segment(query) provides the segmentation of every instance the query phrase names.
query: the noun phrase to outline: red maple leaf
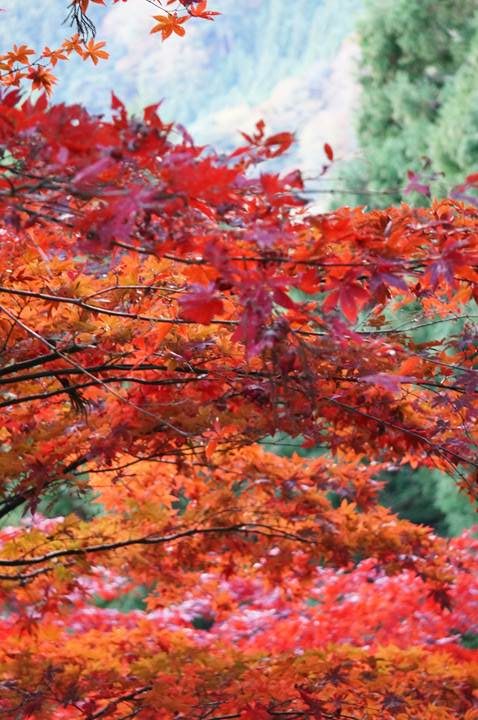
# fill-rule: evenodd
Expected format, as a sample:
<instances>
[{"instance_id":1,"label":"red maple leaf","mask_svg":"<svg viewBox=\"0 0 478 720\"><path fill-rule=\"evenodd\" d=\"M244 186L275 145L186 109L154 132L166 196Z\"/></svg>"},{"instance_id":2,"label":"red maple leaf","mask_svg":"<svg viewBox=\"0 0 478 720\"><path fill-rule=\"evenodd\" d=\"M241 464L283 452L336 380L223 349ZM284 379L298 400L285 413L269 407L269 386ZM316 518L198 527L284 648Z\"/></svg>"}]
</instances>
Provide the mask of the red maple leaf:
<instances>
[{"instance_id":1,"label":"red maple leaf","mask_svg":"<svg viewBox=\"0 0 478 720\"><path fill-rule=\"evenodd\" d=\"M216 288L214 284L206 285L194 285L191 290L183 295L180 302L182 318L204 324L208 324L217 315L223 312L223 301L218 297Z\"/></svg>"}]
</instances>

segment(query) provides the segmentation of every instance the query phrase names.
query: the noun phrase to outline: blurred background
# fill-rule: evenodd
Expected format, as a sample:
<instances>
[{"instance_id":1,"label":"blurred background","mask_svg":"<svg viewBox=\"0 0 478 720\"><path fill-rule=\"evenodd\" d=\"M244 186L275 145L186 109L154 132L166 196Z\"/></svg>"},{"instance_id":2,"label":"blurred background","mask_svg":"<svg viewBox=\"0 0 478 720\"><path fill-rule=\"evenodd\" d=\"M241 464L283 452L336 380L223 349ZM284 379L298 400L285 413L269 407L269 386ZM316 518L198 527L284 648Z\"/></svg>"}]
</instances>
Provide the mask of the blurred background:
<instances>
[{"instance_id":1,"label":"blurred background","mask_svg":"<svg viewBox=\"0 0 478 720\"><path fill-rule=\"evenodd\" d=\"M238 130L251 131L257 121L263 117L271 131L289 130L297 132L297 144L287 159L288 165L301 167L305 174L315 176L325 160L323 144L328 141L339 156L348 156L355 144L351 113L357 98L355 21L362 7L361 0L245 0L209 0L210 8L224 13L213 22L190 21L185 39L173 36L163 43L158 34L149 35L154 7L145 0L129 0L106 9L90 5L88 13L97 25L97 38L107 42L110 60L89 68L78 58L57 65L59 80L54 101L79 102L96 112L108 112L111 89L134 112L140 113L142 107L163 100L161 113L164 119L183 123L199 144L208 143L221 148L231 148L240 141ZM32 3L27 0L3 0L2 46L9 45L9 38L19 38L36 49L48 45L51 49L60 45L67 29L62 23L66 14L67 0L44 0Z\"/></svg>"},{"instance_id":2,"label":"blurred background","mask_svg":"<svg viewBox=\"0 0 478 720\"><path fill-rule=\"evenodd\" d=\"M112 88L134 113L162 99L162 117L186 125L198 144L211 144L220 149L230 149L240 140L238 130L250 131L261 117L272 131L295 131L297 142L284 163L301 168L320 206L370 204L382 206L405 199L419 205L428 201L420 192L405 192L412 172L436 195L446 194L478 167L478 0L339 0L209 0L210 7L223 13L213 22L188 22L186 39L173 36L163 43L158 34L149 34L155 5L147 0L131 0L114 4L107 0L107 9L91 4L88 11L97 26L97 38L106 41L111 58L92 69L76 58L57 66L60 81L53 100L82 103L93 112L108 113ZM37 48L59 46L68 30L64 23L69 0L2 0L1 47L8 48L17 37ZM321 178L325 141L334 148L336 160L332 172Z\"/></svg>"}]
</instances>

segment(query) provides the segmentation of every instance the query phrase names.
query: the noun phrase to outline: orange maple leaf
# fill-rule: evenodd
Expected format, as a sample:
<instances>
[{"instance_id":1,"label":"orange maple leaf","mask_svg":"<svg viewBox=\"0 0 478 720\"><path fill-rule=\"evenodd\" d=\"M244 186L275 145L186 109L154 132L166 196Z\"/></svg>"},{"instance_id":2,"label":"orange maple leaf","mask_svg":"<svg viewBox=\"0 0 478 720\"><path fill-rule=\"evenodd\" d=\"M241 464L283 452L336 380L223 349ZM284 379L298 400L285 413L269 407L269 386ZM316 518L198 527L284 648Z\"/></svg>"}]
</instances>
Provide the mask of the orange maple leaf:
<instances>
[{"instance_id":1,"label":"orange maple leaf","mask_svg":"<svg viewBox=\"0 0 478 720\"><path fill-rule=\"evenodd\" d=\"M96 66L100 58L106 59L109 57L109 53L102 49L106 44L104 41L99 42L95 42L94 39L90 39L85 48L83 55L84 59L90 58Z\"/></svg>"},{"instance_id":2,"label":"orange maple leaf","mask_svg":"<svg viewBox=\"0 0 478 720\"><path fill-rule=\"evenodd\" d=\"M7 71L5 75L1 79L1 84L8 87L15 87L19 86L21 81L26 77L26 74L18 71L13 72L8 69L10 68L4 68L3 65L0 65L0 69L6 69Z\"/></svg>"},{"instance_id":3,"label":"orange maple leaf","mask_svg":"<svg viewBox=\"0 0 478 720\"><path fill-rule=\"evenodd\" d=\"M151 29L151 33L161 32L162 40L166 39L174 33L180 36L185 36L185 29L181 26L190 18L187 16L182 16L180 17L175 14L168 15L162 15L154 16L152 17L159 22Z\"/></svg>"},{"instance_id":4,"label":"orange maple leaf","mask_svg":"<svg viewBox=\"0 0 478 720\"><path fill-rule=\"evenodd\" d=\"M62 45L66 52L70 54L74 51L75 52L82 57L84 56L84 51L83 44L79 35L80 34L74 34L69 40L65 40Z\"/></svg>"},{"instance_id":5,"label":"orange maple leaf","mask_svg":"<svg viewBox=\"0 0 478 720\"><path fill-rule=\"evenodd\" d=\"M66 60L67 57L61 48L56 50L52 50L46 45L41 56L44 57L50 62L53 67L56 65L59 60Z\"/></svg>"},{"instance_id":6,"label":"orange maple leaf","mask_svg":"<svg viewBox=\"0 0 478 720\"><path fill-rule=\"evenodd\" d=\"M7 53L2 59L6 59L11 66L16 62L22 64L28 65L30 61L29 60L29 55L34 55L36 52L25 44L18 46L15 44L12 50Z\"/></svg>"},{"instance_id":7,"label":"orange maple leaf","mask_svg":"<svg viewBox=\"0 0 478 720\"><path fill-rule=\"evenodd\" d=\"M32 89L44 90L49 96L53 90L53 86L57 81L54 75L46 68L41 66L40 66L30 68L28 76L32 84Z\"/></svg>"}]
</instances>

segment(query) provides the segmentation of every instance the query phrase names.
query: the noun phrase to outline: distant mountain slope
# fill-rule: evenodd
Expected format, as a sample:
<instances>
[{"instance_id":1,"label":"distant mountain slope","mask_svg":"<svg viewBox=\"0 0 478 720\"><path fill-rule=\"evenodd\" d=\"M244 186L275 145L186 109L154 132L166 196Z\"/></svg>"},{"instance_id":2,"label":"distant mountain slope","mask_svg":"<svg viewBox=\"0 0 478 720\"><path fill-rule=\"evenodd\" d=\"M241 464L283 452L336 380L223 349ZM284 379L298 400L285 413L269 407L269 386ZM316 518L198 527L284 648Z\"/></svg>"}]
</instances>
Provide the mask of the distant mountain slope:
<instances>
[{"instance_id":1,"label":"distant mountain slope","mask_svg":"<svg viewBox=\"0 0 478 720\"><path fill-rule=\"evenodd\" d=\"M346 148L350 142L349 110L355 94L352 42L342 43L352 33L361 0L295 0L291 3L280 0L211 0L210 5L224 14L213 22L190 22L186 39L172 38L163 44L157 35L147 34L153 9L145 0L130 0L127 4L116 5L106 12L100 9L91 13L98 21L98 35L107 41L111 59L92 70L79 61L70 62L59 68L60 82L54 97L58 101L79 101L94 111L107 112L111 88L135 111L148 104L164 99L163 114L188 126L199 142L213 142L225 146L236 142L236 129L251 129L256 120L263 116L273 129L298 130L299 142L291 161L298 162L307 171L316 171L322 160L322 145L325 140ZM67 3L55 0L32 3L27 0L2 0L2 45L7 45L11 39L31 42L36 47L46 44L55 47L67 29L61 25Z\"/></svg>"}]
</instances>

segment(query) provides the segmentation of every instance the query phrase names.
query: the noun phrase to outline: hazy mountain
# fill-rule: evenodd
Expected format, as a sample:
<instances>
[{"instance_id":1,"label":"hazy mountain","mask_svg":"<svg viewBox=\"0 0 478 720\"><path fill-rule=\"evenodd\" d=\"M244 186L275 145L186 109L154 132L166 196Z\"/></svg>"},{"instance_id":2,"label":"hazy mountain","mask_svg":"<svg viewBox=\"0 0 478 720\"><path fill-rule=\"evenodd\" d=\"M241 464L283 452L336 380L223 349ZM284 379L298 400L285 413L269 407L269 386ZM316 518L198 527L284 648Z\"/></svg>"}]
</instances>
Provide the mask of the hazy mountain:
<instances>
[{"instance_id":1,"label":"hazy mountain","mask_svg":"<svg viewBox=\"0 0 478 720\"><path fill-rule=\"evenodd\" d=\"M228 146L237 142L237 129L250 130L258 119L263 117L272 130L297 130L298 144L290 159L291 164L299 164L307 173L316 174L323 160L322 146L326 140L341 152L348 152L352 142L351 108L355 100L353 27L361 4L360 0L235 0L210 0L210 5L224 14L214 22L190 21L186 38L172 38L163 44L158 36L148 34L154 8L144 0L129 0L127 4L119 3L108 10L93 8L92 16L97 20L99 38L106 40L111 54L110 60L92 69L76 59L57 68L60 82L54 96L55 101L81 102L94 111L107 112L111 88L135 111L163 98L163 116L186 124L198 141ZM8 47L14 39L29 42L35 47L58 45L67 30L62 24L66 11L67 1L48 0L32 3L28 0L2 0L1 47Z\"/></svg>"}]
</instances>

